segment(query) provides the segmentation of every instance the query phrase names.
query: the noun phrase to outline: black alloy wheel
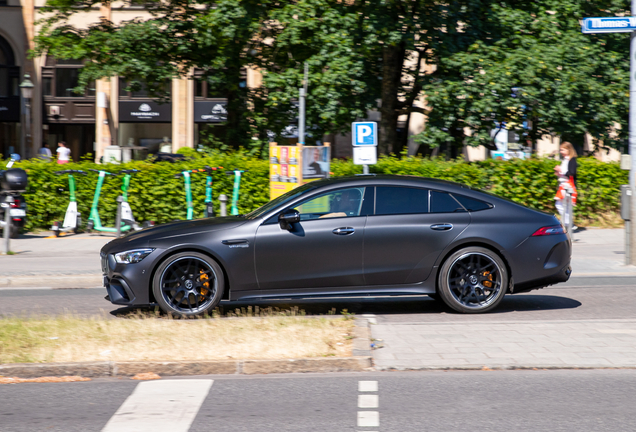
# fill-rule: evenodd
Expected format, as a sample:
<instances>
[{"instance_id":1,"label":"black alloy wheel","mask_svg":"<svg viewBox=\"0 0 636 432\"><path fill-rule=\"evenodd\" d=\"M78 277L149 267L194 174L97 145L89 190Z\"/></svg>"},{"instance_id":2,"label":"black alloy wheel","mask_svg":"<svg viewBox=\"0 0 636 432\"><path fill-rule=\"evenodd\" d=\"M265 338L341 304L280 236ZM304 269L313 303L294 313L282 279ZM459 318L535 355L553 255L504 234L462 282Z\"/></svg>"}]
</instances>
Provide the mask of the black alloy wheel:
<instances>
[{"instance_id":1,"label":"black alloy wheel","mask_svg":"<svg viewBox=\"0 0 636 432\"><path fill-rule=\"evenodd\" d=\"M160 307L167 313L182 317L188 317L202 315L209 312L215 308L221 300L224 290L224 278L223 271L217 263L206 255L194 252L183 252L171 256L165 259L158 268L153 279L153 292L156 300Z\"/></svg>"},{"instance_id":2,"label":"black alloy wheel","mask_svg":"<svg viewBox=\"0 0 636 432\"><path fill-rule=\"evenodd\" d=\"M439 293L444 302L453 309L462 313L482 313L494 309L502 300L508 288L509 278L507 269L501 258L491 250L481 247L468 247L455 252L445 261L440 270L438 282Z\"/></svg>"}]
</instances>

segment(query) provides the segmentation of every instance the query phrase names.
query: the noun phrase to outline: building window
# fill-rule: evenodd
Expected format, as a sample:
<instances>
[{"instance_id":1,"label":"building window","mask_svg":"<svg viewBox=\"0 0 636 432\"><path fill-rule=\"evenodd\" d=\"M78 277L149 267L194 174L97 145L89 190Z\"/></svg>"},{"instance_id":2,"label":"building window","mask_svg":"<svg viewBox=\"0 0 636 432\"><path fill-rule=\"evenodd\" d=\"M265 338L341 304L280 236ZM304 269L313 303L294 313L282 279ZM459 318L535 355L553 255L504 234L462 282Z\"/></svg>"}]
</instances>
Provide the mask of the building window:
<instances>
[{"instance_id":1,"label":"building window","mask_svg":"<svg viewBox=\"0 0 636 432\"><path fill-rule=\"evenodd\" d=\"M15 97L19 96L18 89L19 71L19 67L15 66L13 52L10 46L6 40L0 36L0 97Z\"/></svg>"},{"instance_id":2,"label":"building window","mask_svg":"<svg viewBox=\"0 0 636 432\"><path fill-rule=\"evenodd\" d=\"M90 82L83 92L75 93L75 89L79 84L79 75L83 62L78 60L57 60L48 56L46 60L46 66L42 68L43 96L47 97L70 98L95 97L95 81Z\"/></svg>"},{"instance_id":3,"label":"building window","mask_svg":"<svg viewBox=\"0 0 636 432\"><path fill-rule=\"evenodd\" d=\"M193 78L194 82L194 96L198 99L213 99L226 98L227 96L224 91L215 90L213 86L207 81L202 69L195 69ZM239 87L243 88L247 87L247 70L243 68L240 73Z\"/></svg>"},{"instance_id":4,"label":"building window","mask_svg":"<svg viewBox=\"0 0 636 432\"><path fill-rule=\"evenodd\" d=\"M122 78L119 78L119 94L120 98L139 98L144 99L153 98L150 94L147 83L141 82L141 88L137 90L129 91L126 90L129 85L127 81ZM168 97L170 96L171 92L171 81L166 81L162 86L160 93Z\"/></svg>"}]
</instances>

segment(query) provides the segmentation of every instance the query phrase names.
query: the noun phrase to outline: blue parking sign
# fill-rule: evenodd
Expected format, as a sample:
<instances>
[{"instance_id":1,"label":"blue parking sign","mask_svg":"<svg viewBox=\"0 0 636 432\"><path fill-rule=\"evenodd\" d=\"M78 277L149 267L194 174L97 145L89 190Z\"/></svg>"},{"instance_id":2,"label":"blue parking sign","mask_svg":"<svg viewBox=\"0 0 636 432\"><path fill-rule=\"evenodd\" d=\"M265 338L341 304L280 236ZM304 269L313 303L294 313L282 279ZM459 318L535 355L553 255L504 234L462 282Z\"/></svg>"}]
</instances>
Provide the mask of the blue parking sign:
<instances>
[{"instance_id":1,"label":"blue parking sign","mask_svg":"<svg viewBox=\"0 0 636 432\"><path fill-rule=\"evenodd\" d=\"M375 122L352 122L352 142L353 146L377 146L377 126Z\"/></svg>"}]
</instances>

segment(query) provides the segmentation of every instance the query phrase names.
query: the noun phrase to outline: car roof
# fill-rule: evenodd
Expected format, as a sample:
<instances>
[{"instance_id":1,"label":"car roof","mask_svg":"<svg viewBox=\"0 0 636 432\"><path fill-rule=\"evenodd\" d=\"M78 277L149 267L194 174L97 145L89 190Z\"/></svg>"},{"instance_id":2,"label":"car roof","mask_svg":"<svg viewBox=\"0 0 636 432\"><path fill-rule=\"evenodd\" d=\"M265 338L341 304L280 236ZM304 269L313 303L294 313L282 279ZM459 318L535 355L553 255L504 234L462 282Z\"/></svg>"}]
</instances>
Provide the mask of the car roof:
<instances>
[{"instance_id":1,"label":"car roof","mask_svg":"<svg viewBox=\"0 0 636 432\"><path fill-rule=\"evenodd\" d=\"M314 181L310 183L317 188L332 186L359 185L392 185L415 186L433 188L439 187L447 191L477 191L482 192L466 185L450 181L431 178L408 175L369 174L368 174L347 176Z\"/></svg>"}]
</instances>

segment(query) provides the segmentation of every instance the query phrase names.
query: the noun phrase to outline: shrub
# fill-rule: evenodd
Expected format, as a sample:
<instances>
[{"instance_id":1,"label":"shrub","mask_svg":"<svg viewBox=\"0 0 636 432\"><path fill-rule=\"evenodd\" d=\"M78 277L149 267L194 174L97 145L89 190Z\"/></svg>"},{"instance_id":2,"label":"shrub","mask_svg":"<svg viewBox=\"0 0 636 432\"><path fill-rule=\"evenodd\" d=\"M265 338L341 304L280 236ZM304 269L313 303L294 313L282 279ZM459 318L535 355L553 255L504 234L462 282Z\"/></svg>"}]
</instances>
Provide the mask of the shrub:
<instances>
[{"instance_id":1,"label":"shrub","mask_svg":"<svg viewBox=\"0 0 636 432\"><path fill-rule=\"evenodd\" d=\"M139 169L140 173L133 175L129 190L129 202L137 220L163 223L186 217L184 180L173 176L183 170L202 168L206 166L223 166L224 170L214 174L213 194L215 207L218 213L218 195L225 194L231 199L234 177L223 172L234 168L247 169L242 179L238 205L240 213L246 213L269 201L269 166L267 160L250 156L245 152L228 152L197 153L196 157L183 162L172 163L132 162L120 165L109 164L101 165L85 161L61 165L36 159L19 162L16 166L28 170L29 186L25 195L28 205L28 229L40 228L49 229L53 221L62 221L68 202L68 176L56 176L55 171L70 169L80 169L88 172L86 176L76 176L78 208L85 222L88 218L98 174L88 169L104 169L110 172L117 172L122 169ZM370 167L372 173L415 175L454 181L485 190L539 210L554 212L554 197L557 187L557 181L553 170L558 161L542 158L507 161L489 160L469 163L417 157L402 157L388 156L379 158L378 164ZM578 182L579 195L575 215L577 224L593 223L600 215L618 211L620 207L620 185L628 183L628 172L620 169L618 163L604 163L592 158L580 158ZM114 226L117 198L121 191L121 176L106 179L101 194L99 207L102 223L107 226ZM191 179L195 217L203 217L205 193L205 174L194 174ZM361 174L362 167L353 164L351 160L333 160L331 169L334 176Z\"/></svg>"}]
</instances>

